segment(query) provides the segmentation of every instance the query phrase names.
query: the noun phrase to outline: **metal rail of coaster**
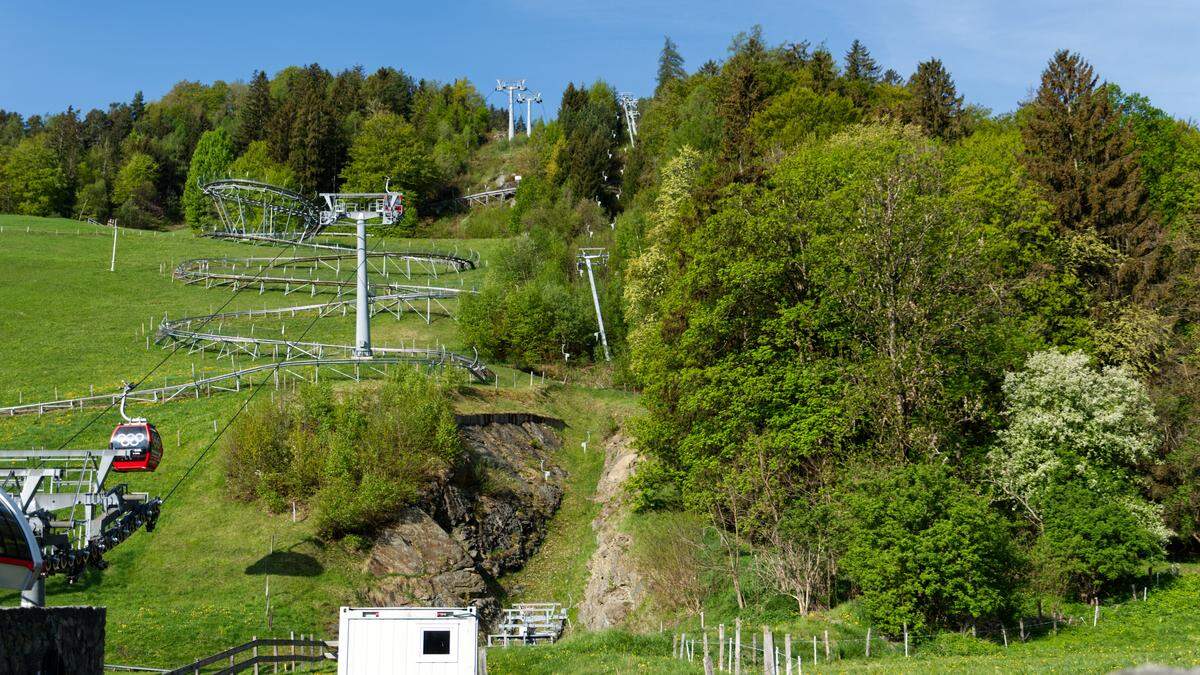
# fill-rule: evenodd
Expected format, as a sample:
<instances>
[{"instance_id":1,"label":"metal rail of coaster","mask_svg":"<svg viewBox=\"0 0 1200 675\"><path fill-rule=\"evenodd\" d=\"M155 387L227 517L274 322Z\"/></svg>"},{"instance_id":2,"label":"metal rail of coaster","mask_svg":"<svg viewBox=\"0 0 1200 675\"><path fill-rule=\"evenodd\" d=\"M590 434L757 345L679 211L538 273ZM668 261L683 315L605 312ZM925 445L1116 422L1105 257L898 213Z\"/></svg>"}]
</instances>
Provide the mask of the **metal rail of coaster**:
<instances>
[{"instance_id":1,"label":"metal rail of coaster","mask_svg":"<svg viewBox=\"0 0 1200 675\"><path fill-rule=\"evenodd\" d=\"M346 314L359 303L356 293L342 293L360 282L340 276L343 268L355 272L358 248L310 240L348 213L360 213L365 206L377 218L391 222L402 213L402 205L388 206L387 199L398 193L356 194L329 194L325 211L299 193L256 181L226 178L205 184L201 189L211 198L221 221L202 232L203 236L260 245L304 246L318 253L290 257L200 258L182 261L173 272L173 278L186 284L204 284L206 288L257 289L260 295L270 290L315 297L324 292L336 293L337 300L300 305L224 312L161 320L154 341L164 347L178 344L189 353L216 351L219 358L240 356L274 359L270 365L253 365L212 376L130 393L130 399L151 402L170 401L186 394L202 395L224 390L239 390L243 377L274 368L295 374L297 368L312 368L315 380L317 368L338 369L354 358L359 346L254 335L224 332L225 322L317 312L319 317ZM475 291L443 285L385 282L368 291L367 318L386 312L398 317L409 311L431 324L434 314L454 317L444 302ZM420 275L436 278L478 268L478 255L430 251L365 251L365 263L386 280L401 275L407 282ZM379 363L389 365L400 362L461 368L477 381L488 382L494 375L477 357L454 353L441 348L371 346L371 352L380 356ZM110 405L122 395L117 393L65 398L0 407L0 417ZM334 274L333 278L316 276L319 271Z\"/></svg>"},{"instance_id":2,"label":"metal rail of coaster","mask_svg":"<svg viewBox=\"0 0 1200 675\"><path fill-rule=\"evenodd\" d=\"M135 385L126 385L122 392L0 407L0 416L119 405L126 422L115 429L108 449L0 450L0 535L0 585L21 590L22 604L44 605L46 576L62 573L72 583L89 567L104 568L104 554L143 527L153 530L163 501L147 494L129 492L125 485L105 486L110 471L154 471L163 452L158 433L144 418L131 419L124 414L126 401L158 402L264 385L269 379L254 380L254 374L271 372L276 387L290 379L319 380L322 369L336 377L358 380L400 365L462 368L477 380L488 381L493 375L477 356L471 358L439 348L372 346L369 321L374 314L414 312L430 323L434 313L451 315L443 301L474 291L450 286L412 283L414 272L438 278L439 272L457 273L477 267L474 258L435 252L367 252L365 225L368 220L391 224L404 214L402 196L395 192L323 195L327 208L322 210L298 193L255 181L231 180L211 182L202 188L212 198L221 222L203 234L253 243L311 247L319 253L292 257L205 258L185 261L174 270L173 277L181 282L242 291L256 286L260 295L268 290L337 294L335 300L278 308L220 312L161 321L155 341L176 351L218 351L218 358L229 355L234 370L161 387L134 390ZM294 340L254 335L253 323L249 336L223 331L227 321L316 312L315 320L341 310L344 316L352 303L356 314L356 340L354 346L303 340L308 327ZM355 220L357 245L354 249L309 241L327 227L343 219ZM371 266L387 280L373 293L367 278ZM235 358L239 355L273 360L237 369ZM342 263L353 255L354 282L340 278ZM389 265L409 283L391 283ZM135 434L144 446L125 445ZM355 291L344 299L343 290L353 286Z\"/></svg>"}]
</instances>

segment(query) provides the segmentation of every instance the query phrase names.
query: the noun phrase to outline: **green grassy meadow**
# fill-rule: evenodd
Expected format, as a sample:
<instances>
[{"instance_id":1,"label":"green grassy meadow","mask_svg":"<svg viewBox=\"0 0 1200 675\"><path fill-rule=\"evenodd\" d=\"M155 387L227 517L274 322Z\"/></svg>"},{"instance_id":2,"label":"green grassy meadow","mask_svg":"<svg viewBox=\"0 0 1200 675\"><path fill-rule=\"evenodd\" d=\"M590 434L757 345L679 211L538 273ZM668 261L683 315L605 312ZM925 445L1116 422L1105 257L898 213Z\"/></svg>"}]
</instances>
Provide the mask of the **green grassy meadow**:
<instances>
[{"instance_id":1,"label":"green grassy meadow","mask_svg":"<svg viewBox=\"0 0 1200 675\"><path fill-rule=\"evenodd\" d=\"M362 553L316 539L307 514L269 514L261 506L226 499L220 442L204 450L252 393L244 391L133 408L131 412L152 418L164 436L167 454L156 473L120 476L134 490L165 497L175 486L154 533L139 532L106 556L111 565L104 571L91 570L72 587L55 577L46 584L49 604L92 604L108 606L108 661L156 667L176 666L256 636L305 632L332 637L336 630L336 606L357 602L369 580L361 573ZM144 338L165 312L172 317L211 312L229 297L230 290L189 286L170 279L170 270L182 260L197 257L275 255L279 250L196 238L191 232L119 231L117 272L108 272L112 230L66 220L0 215L0 405L119 390L121 380L136 380L169 353ZM584 454L578 443L590 432L596 438L611 417L609 406L625 414L636 406L631 397L549 382L500 366L498 384L467 389L457 404L464 410L537 410L569 421L562 461L571 476L562 519L555 519L555 533L570 534L569 543L553 533L545 549L556 557L541 569L557 567L559 558L572 561L568 576L547 575L518 585L517 596L569 598L571 585L581 589L586 578L586 540L594 507L589 498L602 465L602 453ZM58 447L79 432L69 447L103 447L119 417L116 410L93 409L0 419L0 447ZM453 319L435 315L431 324L409 313L400 320L384 313L371 324L376 345L443 344L461 350ZM171 357L146 383L146 387L190 378L193 365L199 374L229 371L231 360L180 352ZM287 335L293 338L311 325L306 339L350 343L353 337L353 315L313 320L311 314L287 319ZM388 240L371 244L393 250L477 250L487 261L499 241ZM311 302L305 294L243 291L228 309L283 306ZM479 284L486 267L429 282ZM265 610L268 577L271 591L271 626ZM257 397L274 397L273 389L261 388ZM0 602L14 605L17 596L7 593Z\"/></svg>"}]
</instances>

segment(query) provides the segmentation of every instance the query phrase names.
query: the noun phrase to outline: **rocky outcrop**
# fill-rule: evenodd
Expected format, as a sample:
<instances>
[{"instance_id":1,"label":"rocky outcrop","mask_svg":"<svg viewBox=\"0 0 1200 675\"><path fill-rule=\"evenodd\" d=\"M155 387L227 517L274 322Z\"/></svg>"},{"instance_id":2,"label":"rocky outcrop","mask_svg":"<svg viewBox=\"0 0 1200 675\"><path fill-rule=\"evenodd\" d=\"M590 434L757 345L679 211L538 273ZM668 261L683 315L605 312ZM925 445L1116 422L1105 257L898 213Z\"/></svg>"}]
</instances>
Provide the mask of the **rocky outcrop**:
<instances>
[{"instance_id":1,"label":"rocky outcrop","mask_svg":"<svg viewBox=\"0 0 1200 675\"><path fill-rule=\"evenodd\" d=\"M458 419L465 451L452 466L436 477L417 504L401 511L394 523L379 533L365 567L378 580L368 593L368 601L382 605L475 605L486 620L499 613L497 576L520 569L543 541L547 522L561 503L566 473L552 460L561 443L555 429L557 421L533 417L476 415Z\"/></svg>"},{"instance_id":2,"label":"rocky outcrop","mask_svg":"<svg viewBox=\"0 0 1200 675\"><path fill-rule=\"evenodd\" d=\"M624 491L625 482L633 475L638 460L629 437L618 433L605 443L605 465L593 499L602 504L601 510L591 525L597 536L597 548L589 561L589 579L579 611L579 621L591 631L620 626L645 597L645 586L630 554L631 536L621 531L620 525L629 508Z\"/></svg>"}]
</instances>

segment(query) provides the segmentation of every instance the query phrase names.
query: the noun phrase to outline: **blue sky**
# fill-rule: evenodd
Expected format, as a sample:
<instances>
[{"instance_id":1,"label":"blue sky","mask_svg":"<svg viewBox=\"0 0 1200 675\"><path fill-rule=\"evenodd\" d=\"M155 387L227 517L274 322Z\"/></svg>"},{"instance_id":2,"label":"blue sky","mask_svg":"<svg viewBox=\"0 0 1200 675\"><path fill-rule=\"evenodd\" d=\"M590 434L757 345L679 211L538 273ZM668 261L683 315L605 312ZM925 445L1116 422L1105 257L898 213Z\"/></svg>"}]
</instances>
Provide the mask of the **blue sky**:
<instances>
[{"instance_id":1,"label":"blue sky","mask_svg":"<svg viewBox=\"0 0 1200 675\"><path fill-rule=\"evenodd\" d=\"M257 67L273 72L287 65L316 61L333 70L359 64L370 70L384 64L400 67L417 77L447 80L466 75L487 93L499 78L524 78L546 97L545 113L552 116L565 83L605 78L621 91L652 92L657 57L665 34L676 40L690 70L710 58L721 59L734 33L760 23L770 44L806 39L825 44L840 57L854 37L863 40L880 63L907 76L920 60L936 55L944 61L967 100L1001 112L1013 109L1036 86L1041 68L1055 49L1065 47L1082 52L1103 78L1148 95L1155 104L1179 118L1200 118L1200 2L1193 0L1007 2L906 0L892 2L836 1L659 2L654 0L526 0L462 2L256 2L18 2L0 0L0 107L27 114L62 111L69 103L85 110L128 98L138 89L154 100L179 80L247 79ZM503 98L498 92L488 99L497 106Z\"/></svg>"}]
</instances>

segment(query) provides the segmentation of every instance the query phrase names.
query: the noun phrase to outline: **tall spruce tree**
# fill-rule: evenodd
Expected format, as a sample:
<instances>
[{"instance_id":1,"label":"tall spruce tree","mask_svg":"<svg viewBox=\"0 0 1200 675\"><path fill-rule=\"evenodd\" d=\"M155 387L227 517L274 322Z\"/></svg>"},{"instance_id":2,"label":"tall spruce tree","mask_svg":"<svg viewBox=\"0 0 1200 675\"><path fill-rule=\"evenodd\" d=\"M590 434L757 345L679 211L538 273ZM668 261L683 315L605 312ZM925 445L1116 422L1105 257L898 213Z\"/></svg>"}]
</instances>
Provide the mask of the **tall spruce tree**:
<instances>
[{"instance_id":1,"label":"tall spruce tree","mask_svg":"<svg viewBox=\"0 0 1200 675\"><path fill-rule=\"evenodd\" d=\"M295 173L304 190L312 192L333 189L345 158L346 145L335 107L329 97L331 75L317 64L312 64L295 74L290 83L284 103L273 114L268 137L272 158L285 164Z\"/></svg>"},{"instance_id":2,"label":"tall spruce tree","mask_svg":"<svg viewBox=\"0 0 1200 675\"><path fill-rule=\"evenodd\" d=\"M750 119L762 106L766 97L764 88L757 71L753 53L746 52L735 55L727 64L723 78L725 82L724 93L718 104L718 113L722 120L722 159L730 165L736 178L741 179L747 177L751 168L754 154L753 137L750 131Z\"/></svg>"},{"instance_id":3,"label":"tall spruce tree","mask_svg":"<svg viewBox=\"0 0 1200 675\"><path fill-rule=\"evenodd\" d=\"M908 120L919 125L929 135L949 140L958 136L961 130L962 97L958 95L954 81L939 59L934 58L920 63L909 81L909 88L912 94L906 110Z\"/></svg>"},{"instance_id":4,"label":"tall spruce tree","mask_svg":"<svg viewBox=\"0 0 1200 675\"><path fill-rule=\"evenodd\" d=\"M657 76L656 95L670 82L684 79L686 75L683 56L678 52L678 46L669 36L665 36L663 48L660 53Z\"/></svg>"},{"instance_id":5,"label":"tall spruce tree","mask_svg":"<svg viewBox=\"0 0 1200 675\"><path fill-rule=\"evenodd\" d=\"M880 77L881 69L870 53L866 46L860 41L855 39L845 56L845 64L844 77L851 81L865 81L871 83L877 82Z\"/></svg>"},{"instance_id":6,"label":"tall spruce tree","mask_svg":"<svg viewBox=\"0 0 1200 675\"><path fill-rule=\"evenodd\" d=\"M1046 188L1048 197L1062 226L1074 230L1094 230L1122 252L1136 248L1144 218L1143 210L1145 197L1131 129L1111 99L1108 84L1099 84L1091 66L1078 54L1061 50L1056 52L1043 73L1036 97L1028 106L1021 131L1025 149L1023 161L1031 176Z\"/></svg>"},{"instance_id":7,"label":"tall spruce tree","mask_svg":"<svg viewBox=\"0 0 1200 675\"><path fill-rule=\"evenodd\" d=\"M272 113L272 102L270 92L270 85L265 72L258 70L254 74L239 112L234 140L237 150L243 151L253 142L265 138Z\"/></svg>"},{"instance_id":8,"label":"tall spruce tree","mask_svg":"<svg viewBox=\"0 0 1200 675\"><path fill-rule=\"evenodd\" d=\"M809 69L814 89L821 93L829 93L833 87L838 77L837 67L832 53L822 45L815 49L809 62Z\"/></svg>"},{"instance_id":9,"label":"tall spruce tree","mask_svg":"<svg viewBox=\"0 0 1200 675\"><path fill-rule=\"evenodd\" d=\"M845 56L845 65L841 87L844 94L860 107L866 107L870 99L873 87L879 81L881 69L865 46L856 38Z\"/></svg>"}]
</instances>

